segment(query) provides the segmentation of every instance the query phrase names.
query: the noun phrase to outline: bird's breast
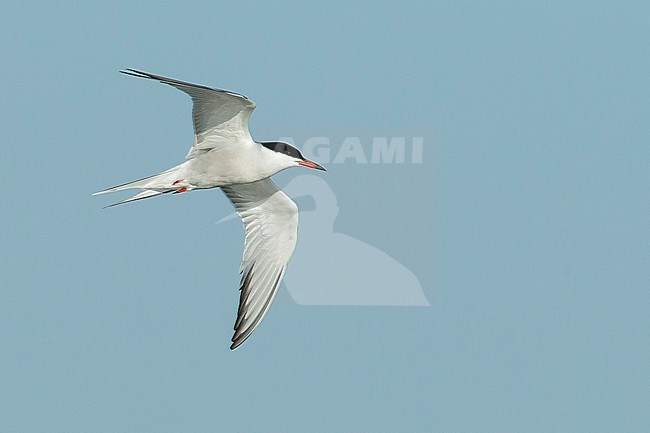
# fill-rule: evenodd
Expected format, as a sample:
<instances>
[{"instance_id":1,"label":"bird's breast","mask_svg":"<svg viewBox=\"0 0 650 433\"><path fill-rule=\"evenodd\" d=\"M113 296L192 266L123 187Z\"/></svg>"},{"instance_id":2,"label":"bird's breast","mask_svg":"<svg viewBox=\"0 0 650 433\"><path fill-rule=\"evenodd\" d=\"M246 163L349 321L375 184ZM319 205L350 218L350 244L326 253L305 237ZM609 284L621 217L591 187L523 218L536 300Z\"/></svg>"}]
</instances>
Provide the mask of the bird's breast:
<instances>
[{"instance_id":1,"label":"bird's breast","mask_svg":"<svg viewBox=\"0 0 650 433\"><path fill-rule=\"evenodd\" d=\"M245 148L237 151L222 149L207 152L187 162L187 169L186 179L189 179L192 184L199 188L209 188L225 186L233 184L238 184L254 182L270 176L264 170L260 170L258 159L255 150L250 150Z\"/></svg>"}]
</instances>

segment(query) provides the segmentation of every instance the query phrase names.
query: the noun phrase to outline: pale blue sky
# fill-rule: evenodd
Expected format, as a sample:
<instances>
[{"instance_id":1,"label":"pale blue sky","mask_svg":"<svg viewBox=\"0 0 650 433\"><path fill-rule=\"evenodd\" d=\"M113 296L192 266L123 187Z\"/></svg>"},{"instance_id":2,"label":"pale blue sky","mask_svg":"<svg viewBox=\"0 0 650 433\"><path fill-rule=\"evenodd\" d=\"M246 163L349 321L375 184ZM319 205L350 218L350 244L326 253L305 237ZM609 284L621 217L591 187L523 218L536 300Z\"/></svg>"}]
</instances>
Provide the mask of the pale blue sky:
<instances>
[{"instance_id":1,"label":"pale blue sky","mask_svg":"<svg viewBox=\"0 0 650 433\"><path fill-rule=\"evenodd\" d=\"M650 430L649 313L650 57L647 3L556 2L328 3L106 2L102 4L62 2L3 2L0 23L2 130L0 260L0 430L8 432L397 432L646 432ZM345 136L356 136L366 143L374 136L424 136L423 164L392 165L332 164L323 176L336 194L339 211L334 230L376 246L416 274L432 306L427 308L312 307L296 305L283 290L259 329L239 351L227 350L235 314L242 231L213 223L232 210L220 191L175 195L102 211L115 197L90 197L96 190L152 174L181 161L192 141L188 98L171 88L116 73L126 66L241 92L258 103L250 128L256 139L331 137L334 150ZM283 184L305 171L293 170L277 176Z\"/></svg>"}]
</instances>

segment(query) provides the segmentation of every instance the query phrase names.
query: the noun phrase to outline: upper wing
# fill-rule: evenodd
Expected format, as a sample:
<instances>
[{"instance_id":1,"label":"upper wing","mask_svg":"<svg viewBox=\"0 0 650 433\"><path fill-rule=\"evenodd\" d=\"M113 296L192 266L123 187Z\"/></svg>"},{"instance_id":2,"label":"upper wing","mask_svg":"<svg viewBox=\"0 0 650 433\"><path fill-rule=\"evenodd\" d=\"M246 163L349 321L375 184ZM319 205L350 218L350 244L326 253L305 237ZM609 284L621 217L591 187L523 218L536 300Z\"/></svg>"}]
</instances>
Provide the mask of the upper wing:
<instances>
[{"instance_id":1,"label":"upper wing","mask_svg":"<svg viewBox=\"0 0 650 433\"><path fill-rule=\"evenodd\" d=\"M187 156L188 160L198 154L221 145L243 140L252 141L248 127L248 122L252 112L256 106L254 102L242 95L227 91L189 83L132 69L120 71L125 74L143 78L153 79L172 86L189 94L193 101L193 108L192 113L195 136L195 142Z\"/></svg>"},{"instance_id":2,"label":"upper wing","mask_svg":"<svg viewBox=\"0 0 650 433\"><path fill-rule=\"evenodd\" d=\"M269 178L254 182L221 188L234 205L244 224L245 232L245 247L240 272L242 276L240 284L240 301L231 350L237 347L249 337L262 320L274 298L296 244L298 220L298 209L295 203L274 184Z\"/></svg>"}]
</instances>

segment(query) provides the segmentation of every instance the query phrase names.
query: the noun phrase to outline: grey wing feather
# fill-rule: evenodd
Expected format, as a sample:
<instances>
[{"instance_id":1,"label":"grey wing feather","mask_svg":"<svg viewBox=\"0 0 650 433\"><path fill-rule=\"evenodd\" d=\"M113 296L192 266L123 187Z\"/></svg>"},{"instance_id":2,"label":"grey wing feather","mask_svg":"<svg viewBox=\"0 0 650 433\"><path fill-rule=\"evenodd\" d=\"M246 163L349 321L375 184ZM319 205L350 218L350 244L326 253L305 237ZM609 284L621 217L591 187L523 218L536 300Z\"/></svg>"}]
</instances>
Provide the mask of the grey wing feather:
<instances>
[{"instance_id":1,"label":"grey wing feather","mask_svg":"<svg viewBox=\"0 0 650 433\"><path fill-rule=\"evenodd\" d=\"M296 244L298 220L298 209L294 202L269 179L265 179L252 183L229 186L221 188L235 207L244 224L245 232L245 246L241 268L240 297L237 319L235 323L231 349L238 347L252 334L266 314L276 294Z\"/></svg>"},{"instance_id":2,"label":"grey wing feather","mask_svg":"<svg viewBox=\"0 0 650 433\"><path fill-rule=\"evenodd\" d=\"M128 75L156 80L174 87L190 95L193 102L192 116L195 136L195 142L187 155L188 159L225 143L231 143L243 139L252 141L248 128L248 123L250 116L256 105L253 101L242 95L225 90L207 87L132 69L126 69L120 72Z\"/></svg>"}]
</instances>

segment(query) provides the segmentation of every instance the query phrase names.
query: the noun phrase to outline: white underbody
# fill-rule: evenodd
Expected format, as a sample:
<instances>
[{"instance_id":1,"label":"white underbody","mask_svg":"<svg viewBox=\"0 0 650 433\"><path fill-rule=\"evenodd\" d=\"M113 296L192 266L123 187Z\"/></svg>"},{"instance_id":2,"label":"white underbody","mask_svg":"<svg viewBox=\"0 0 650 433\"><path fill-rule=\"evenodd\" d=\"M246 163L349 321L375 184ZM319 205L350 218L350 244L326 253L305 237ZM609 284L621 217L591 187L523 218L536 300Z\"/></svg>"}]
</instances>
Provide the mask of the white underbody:
<instances>
[{"instance_id":1,"label":"white underbody","mask_svg":"<svg viewBox=\"0 0 650 433\"><path fill-rule=\"evenodd\" d=\"M313 162L305 160L297 150L287 151L286 142L283 152L265 147L277 142L263 144L254 142L248 130L248 120L256 104L243 95L184 82L131 69L121 71L128 75L156 80L177 88L191 96L193 103L192 115L195 135L195 141L184 162L164 172L95 193L99 194L130 189L140 189L139 194L109 206L112 206L169 193L181 193L195 189L222 188L245 224L245 245L241 268L240 301L231 348L236 348L246 340L261 322L276 294L296 244L298 221L298 209L295 203L268 178L281 170L301 165L323 169Z\"/></svg>"},{"instance_id":2,"label":"white underbody","mask_svg":"<svg viewBox=\"0 0 650 433\"><path fill-rule=\"evenodd\" d=\"M251 140L243 140L238 143L214 147L199 154L177 166L149 179L150 181L137 186L144 189L159 190L166 190L171 188L204 189L255 182L269 177L286 168L296 164L288 164L286 157L269 150Z\"/></svg>"}]
</instances>

